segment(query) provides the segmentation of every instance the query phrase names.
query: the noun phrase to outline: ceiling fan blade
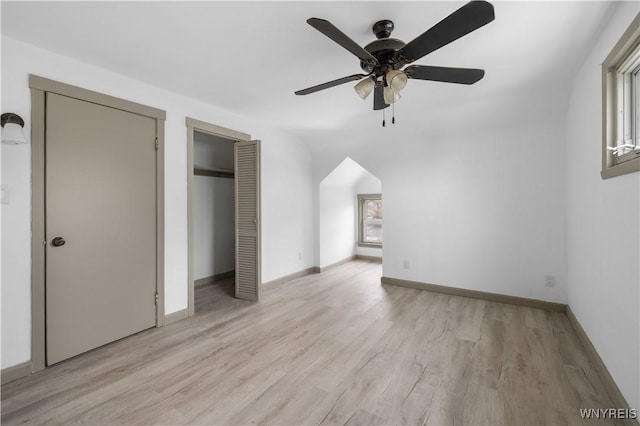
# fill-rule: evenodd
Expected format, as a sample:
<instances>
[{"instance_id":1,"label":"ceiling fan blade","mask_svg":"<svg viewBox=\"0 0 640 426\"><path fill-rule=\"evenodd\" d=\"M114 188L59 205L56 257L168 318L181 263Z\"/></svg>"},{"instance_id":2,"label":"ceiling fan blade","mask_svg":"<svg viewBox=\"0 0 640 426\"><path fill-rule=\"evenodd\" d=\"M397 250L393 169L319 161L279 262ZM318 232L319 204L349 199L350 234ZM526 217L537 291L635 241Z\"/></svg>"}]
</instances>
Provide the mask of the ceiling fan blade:
<instances>
[{"instance_id":1,"label":"ceiling fan blade","mask_svg":"<svg viewBox=\"0 0 640 426\"><path fill-rule=\"evenodd\" d=\"M359 80L368 75L366 74L353 74L355 75L348 76L314 86L305 89L299 90L294 93L297 95L305 95L309 94L329 88L343 84L349 82Z\"/></svg>"},{"instance_id":2,"label":"ceiling fan blade","mask_svg":"<svg viewBox=\"0 0 640 426\"><path fill-rule=\"evenodd\" d=\"M308 18L307 23L322 33L347 50L359 58L363 61L377 63L377 59L368 52L327 20L316 18Z\"/></svg>"},{"instance_id":3,"label":"ceiling fan blade","mask_svg":"<svg viewBox=\"0 0 640 426\"><path fill-rule=\"evenodd\" d=\"M409 78L413 79L437 81L442 82L465 84L473 84L483 78L485 73L482 69L456 68L427 66L413 65L408 67L404 70Z\"/></svg>"},{"instance_id":4,"label":"ceiling fan blade","mask_svg":"<svg viewBox=\"0 0 640 426\"><path fill-rule=\"evenodd\" d=\"M374 91L374 105L373 110L381 110L390 106L390 105L385 102L384 97L384 84L381 82L377 82Z\"/></svg>"},{"instance_id":5,"label":"ceiling fan blade","mask_svg":"<svg viewBox=\"0 0 640 426\"><path fill-rule=\"evenodd\" d=\"M398 51L399 57L403 59L406 63L410 63L444 46L469 33L487 24L495 19L494 9L492 5L486 1L480 0L469 2L428 30L411 41Z\"/></svg>"}]
</instances>

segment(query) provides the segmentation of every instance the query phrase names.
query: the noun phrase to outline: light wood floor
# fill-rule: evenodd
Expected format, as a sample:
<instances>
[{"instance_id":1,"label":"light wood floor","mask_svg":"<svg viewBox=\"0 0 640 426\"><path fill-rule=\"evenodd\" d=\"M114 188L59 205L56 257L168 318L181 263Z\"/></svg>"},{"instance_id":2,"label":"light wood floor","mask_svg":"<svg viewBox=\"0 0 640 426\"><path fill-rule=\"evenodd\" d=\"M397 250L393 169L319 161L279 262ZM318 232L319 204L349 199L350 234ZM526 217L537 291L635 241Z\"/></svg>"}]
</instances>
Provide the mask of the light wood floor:
<instances>
[{"instance_id":1,"label":"light wood floor","mask_svg":"<svg viewBox=\"0 0 640 426\"><path fill-rule=\"evenodd\" d=\"M67 424L381 424L507 425L604 424L580 419L578 408L608 408L613 406L564 314L390 286L380 286L381 265L359 261L263 290L263 302L253 303L232 299L229 285L198 286L196 316L163 328L152 329L84 354L2 387L2 423Z\"/></svg>"}]
</instances>

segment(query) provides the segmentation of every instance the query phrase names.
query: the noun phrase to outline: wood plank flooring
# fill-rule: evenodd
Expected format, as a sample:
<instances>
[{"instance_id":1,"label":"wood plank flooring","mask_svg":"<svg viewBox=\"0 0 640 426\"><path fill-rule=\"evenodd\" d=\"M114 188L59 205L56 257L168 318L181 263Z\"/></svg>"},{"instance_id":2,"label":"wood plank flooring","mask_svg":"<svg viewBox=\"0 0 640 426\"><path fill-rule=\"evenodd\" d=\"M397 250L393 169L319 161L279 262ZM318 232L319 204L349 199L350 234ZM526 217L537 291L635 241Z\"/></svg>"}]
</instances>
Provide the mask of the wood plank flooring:
<instances>
[{"instance_id":1,"label":"wood plank flooring","mask_svg":"<svg viewBox=\"0 0 640 426\"><path fill-rule=\"evenodd\" d=\"M328 271L263 289L263 302L253 303L232 298L232 282L196 287L196 316L165 327L151 329L60 363L29 377L2 386L2 424L16 424L310 424L509 425L616 424L580 418L579 408L611 408L612 404L564 314L380 284L381 265L357 260Z\"/></svg>"}]
</instances>

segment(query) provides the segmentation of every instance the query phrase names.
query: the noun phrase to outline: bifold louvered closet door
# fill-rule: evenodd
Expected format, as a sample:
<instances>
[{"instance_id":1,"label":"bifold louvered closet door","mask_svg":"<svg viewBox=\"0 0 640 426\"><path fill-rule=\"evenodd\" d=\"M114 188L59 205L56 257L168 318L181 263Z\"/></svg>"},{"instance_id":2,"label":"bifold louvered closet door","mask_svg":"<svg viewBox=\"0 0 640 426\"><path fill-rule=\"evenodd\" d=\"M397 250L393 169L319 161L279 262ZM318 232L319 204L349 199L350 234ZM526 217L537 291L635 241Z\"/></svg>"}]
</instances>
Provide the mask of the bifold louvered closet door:
<instances>
[{"instance_id":1,"label":"bifold louvered closet door","mask_svg":"<svg viewBox=\"0 0 640 426\"><path fill-rule=\"evenodd\" d=\"M244 141L235 143L236 226L236 271L235 294L237 298L251 300L260 300L261 289L260 228L260 141Z\"/></svg>"}]
</instances>

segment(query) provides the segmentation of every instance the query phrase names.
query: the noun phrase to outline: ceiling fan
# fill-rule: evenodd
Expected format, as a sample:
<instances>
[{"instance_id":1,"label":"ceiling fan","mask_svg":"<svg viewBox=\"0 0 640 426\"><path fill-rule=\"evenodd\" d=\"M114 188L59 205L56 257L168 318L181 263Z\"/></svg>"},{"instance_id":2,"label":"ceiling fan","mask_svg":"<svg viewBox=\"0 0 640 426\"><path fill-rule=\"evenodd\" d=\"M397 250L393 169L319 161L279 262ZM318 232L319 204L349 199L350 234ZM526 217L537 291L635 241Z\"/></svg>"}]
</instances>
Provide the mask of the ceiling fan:
<instances>
[{"instance_id":1,"label":"ceiling fan","mask_svg":"<svg viewBox=\"0 0 640 426\"><path fill-rule=\"evenodd\" d=\"M426 80L464 84L473 84L484 77L484 69L455 68L417 65L411 65L402 70L405 66L473 31L487 24L495 19L493 6L488 1L478 0L469 2L429 29L408 43L389 37L395 26L391 20L380 20L373 25L372 30L377 39L363 48L327 20L316 18L307 19L307 23L359 58L361 67L366 74L355 74L297 91L295 95L306 95L353 81L362 80L353 88L362 99L366 99L373 90L374 94L373 110L382 110L400 99L400 93L409 79Z\"/></svg>"}]
</instances>

